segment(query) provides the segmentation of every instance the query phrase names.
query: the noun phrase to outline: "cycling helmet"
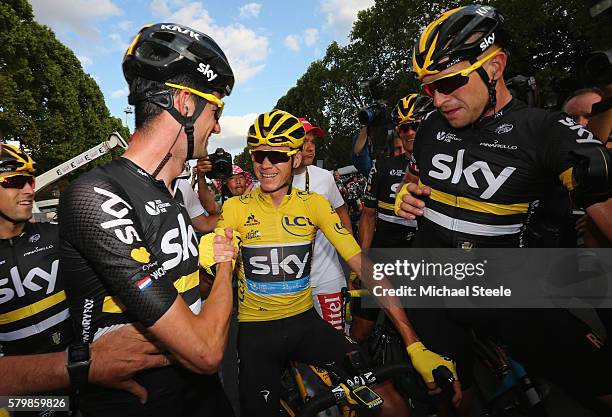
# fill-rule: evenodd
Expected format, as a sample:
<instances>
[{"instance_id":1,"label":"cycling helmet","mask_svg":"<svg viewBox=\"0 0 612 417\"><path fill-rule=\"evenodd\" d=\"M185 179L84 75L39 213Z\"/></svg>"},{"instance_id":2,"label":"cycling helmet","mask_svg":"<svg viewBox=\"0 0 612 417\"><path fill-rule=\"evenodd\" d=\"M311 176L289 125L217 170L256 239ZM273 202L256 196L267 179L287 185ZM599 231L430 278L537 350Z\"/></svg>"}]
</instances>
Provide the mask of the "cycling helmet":
<instances>
[{"instance_id":1,"label":"cycling helmet","mask_svg":"<svg viewBox=\"0 0 612 417\"><path fill-rule=\"evenodd\" d=\"M267 145L280 147L287 146L293 149L298 149L302 147L305 137L305 130L303 125L298 118L284 111L275 109L270 112L259 115L249 129L247 139L247 145L251 148L255 148L262 145Z\"/></svg>"},{"instance_id":2,"label":"cycling helmet","mask_svg":"<svg viewBox=\"0 0 612 417\"><path fill-rule=\"evenodd\" d=\"M0 144L0 173L5 172L10 172L15 171L19 172L23 171L33 175L35 173L34 162L30 156L14 145L6 144Z\"/></svg>"},{"instance_id":3,"label":"cycling helmet","mask_svg":"<svg viewBox=\"0 0 612 417\"><path fill-rule=\"evenodd\" d=\"M122 65L125 78L130 83L136 77L162 82L182 74L188 74L200 82L206 92L216 91L224 95L230 95L234 84L234 77L233 72L224 53L215 41L207 35L188 27L172 23L160 23L144 26L132 41L124 56Z\"/></svg>"},{"instance_id":4,"label":"cycling helmet","mask_svg":"<svg viewBox=\"0 0 612 417\"><path fill-rule=\"evenodd\" d=\"M408 123L419 123L425 115L434 109L432 99L428 96L416 94L411 94L399 100L391 113L391 117L392 123L396 126Z\"/></svg>"},{"instance_id":5,"label":"cycling helmet","mask_svg":"<svg viewBox=\"0 0 612 417\"><path fill-rule=\"evenodd\" d=\"M427 26L415 43L413 51L413 72L419 80L428 75L436 74L457 63L466 60L473 64L481 54L494 43L503 47L505 37L502 30L504 18L494 7L475 4L446 11L437 19ZM476 34L477 38L471 39Z\"/></svg>"}]
</instances>

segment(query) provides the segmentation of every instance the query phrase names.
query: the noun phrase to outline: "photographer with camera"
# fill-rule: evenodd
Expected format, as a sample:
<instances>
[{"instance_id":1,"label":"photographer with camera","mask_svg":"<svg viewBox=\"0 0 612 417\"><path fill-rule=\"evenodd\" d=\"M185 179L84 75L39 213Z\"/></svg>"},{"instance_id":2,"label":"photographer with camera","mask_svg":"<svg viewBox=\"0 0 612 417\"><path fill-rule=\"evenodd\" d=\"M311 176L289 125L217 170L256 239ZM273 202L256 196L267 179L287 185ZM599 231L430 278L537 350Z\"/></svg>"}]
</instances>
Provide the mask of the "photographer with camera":
<instances>
[{"instance_id":1,"label":"photographer with camera","mask_svg":"<svg viewBox=\"0 0 612 417\"><path fill-rule=\"evenodd\" d=\"M196 167L198 175L198 196L202 205L209 215L219 214L220 210L220 206L217 202L214 193L209 189L206 178L213 179L226 179L232 176L232 156L222 148L217 148L215 152L203 158L198 159Z\"/></svg>"},{"instance_id":2,"label":"photographer with camera","mask_svg":"<svg viewBox=\"0 0 612 417\"><path fill-rule=\"evenodd\" d=\"M375 156L374 138L378 136L384 132L385 138L387 135L387 128L388 122L386 114L387 112L387 106L384 100L382 99L384 86L379 77L372 77L359 84L363 92L370 97L373 102L359 110L358 117L361 127L359 132L353 136L352 146L352 160L353 164L358 171L365 176L368 175L372 167Z\"/></svg>"}]
</instances>

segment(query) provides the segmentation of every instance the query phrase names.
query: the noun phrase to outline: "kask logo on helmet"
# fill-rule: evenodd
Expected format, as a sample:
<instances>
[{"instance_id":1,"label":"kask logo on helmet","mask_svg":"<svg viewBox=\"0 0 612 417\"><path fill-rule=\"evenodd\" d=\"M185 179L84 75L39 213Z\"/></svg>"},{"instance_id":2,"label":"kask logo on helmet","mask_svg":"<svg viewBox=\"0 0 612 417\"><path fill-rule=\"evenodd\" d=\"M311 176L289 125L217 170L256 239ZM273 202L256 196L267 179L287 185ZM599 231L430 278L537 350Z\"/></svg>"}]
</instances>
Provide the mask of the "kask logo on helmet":
<instances>
[{"instance_id":1,"label":"kask logo on helmet","mask_svg":"<svg viewBox=\"0 0 612 417\"><path fill-rule=\"evenodd\" d=\"M188 35L193 38L199 41L200 39L201 41L200 36L201 34L193 31L193 30L176 25L161 25L161 29L164 30L169 30L178 32L182 34Z\"/></svg>"}]
</instances>

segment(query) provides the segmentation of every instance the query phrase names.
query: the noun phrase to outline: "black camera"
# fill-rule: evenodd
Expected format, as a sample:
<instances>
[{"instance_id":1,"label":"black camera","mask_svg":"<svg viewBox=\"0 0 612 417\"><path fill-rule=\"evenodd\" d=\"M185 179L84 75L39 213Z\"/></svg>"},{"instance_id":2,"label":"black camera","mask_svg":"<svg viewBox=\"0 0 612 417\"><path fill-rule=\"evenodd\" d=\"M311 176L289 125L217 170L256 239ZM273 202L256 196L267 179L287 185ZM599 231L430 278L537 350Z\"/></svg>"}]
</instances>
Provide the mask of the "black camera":
<instances>
[{"instance_id":1,"label":"black camera","mask_svg":"<svg viewBox=\"0 0 612 417\"><path fill-rule=\"evenodd\" d=\"M589 84L601 86L612 83L612 49L605 51L597 51L590 54L585 61L584 67L584 73Z\"/></svg>"},{"instance_id":2,"label":"black camera","mask_svg":"<svg viewBox=\"0 0 612 417\"><path fill-rule=\"evenodd\" d=\"M222 148L217 148L213 154L209 154L209 159L212 164L212 170L206 174L208 178L215 179L226 179L232 176L232 158L231 154L227 152Z\"/></svg>"},{"instance_id":3,"label":"black camera","mask_svg":"<svg viewBox=\"0 0 612 417\"><path fill-rule=\"evenodd\" d=\"M509 79L506 84L513 98L520 100L531 106L536 106L539 104L537 86L535 78L532 76L517 75Z\"/></svg>"},{"instance_id":4,"label":"black camera","mask_svg":"<svg viewBox=\"0 0 612 417\"><path fill-rule=\"evenodd\" d=\"M363 125L374 126L383 126L387 125L387 105L382 99L384 90L384 86L379 77L372 77L360 83L360 87L363 93L371 98L373 102L359 110L358 115L359 122Z\"/></svg>"}]
</instances>

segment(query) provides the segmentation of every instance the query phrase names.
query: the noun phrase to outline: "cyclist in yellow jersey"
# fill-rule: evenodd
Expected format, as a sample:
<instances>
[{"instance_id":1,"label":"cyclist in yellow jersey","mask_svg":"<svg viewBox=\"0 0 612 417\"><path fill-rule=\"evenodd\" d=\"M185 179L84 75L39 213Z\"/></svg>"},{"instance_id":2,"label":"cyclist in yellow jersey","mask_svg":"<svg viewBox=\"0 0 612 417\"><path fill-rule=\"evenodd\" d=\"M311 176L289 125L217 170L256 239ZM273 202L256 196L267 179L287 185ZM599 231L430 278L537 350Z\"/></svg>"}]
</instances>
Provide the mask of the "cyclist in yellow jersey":
<instances>
[{"instance_id":1,"label":"cyclist in yellow jersey","mask_svg":"<svg viewBox=\"0 0 612 417\"><path fill-rule=\"evenodd\" d=\"M292 170L300 166L305 131L299 120L284 111L275 110L258 116L249 130L247 141L249 145L255 173L261 185L251 193L229 199L223 206L217 233L226 228L235 230L242 241L239 259L239 331L238 346L240 361L240 398L243 415L254 416L276 416L278 411L281 372L287 360L291 359L322 366L331 362L342 364L345 354L356 349L342 334L320 318L313 308L310 286L310 268L313 242L319 228L355 272L361 271L362 262L361 251L354 239L343 226L338 216L325 198L316 193L300 191L291 187ZM441 364L455 372L454 364L425 348L419 341L402 308L389 307L385 310L400 331L414 365L427 382L434 382L430 372ZM387 386L378 391L387 399L381 415L396 416L408 415L408 410L396 392ZM455 401L460 401L460 390L457 382Z\"/></svg>"}]
</instances>

